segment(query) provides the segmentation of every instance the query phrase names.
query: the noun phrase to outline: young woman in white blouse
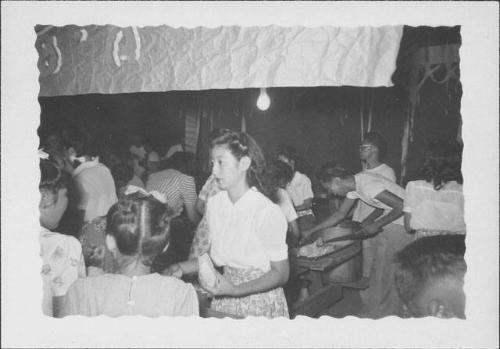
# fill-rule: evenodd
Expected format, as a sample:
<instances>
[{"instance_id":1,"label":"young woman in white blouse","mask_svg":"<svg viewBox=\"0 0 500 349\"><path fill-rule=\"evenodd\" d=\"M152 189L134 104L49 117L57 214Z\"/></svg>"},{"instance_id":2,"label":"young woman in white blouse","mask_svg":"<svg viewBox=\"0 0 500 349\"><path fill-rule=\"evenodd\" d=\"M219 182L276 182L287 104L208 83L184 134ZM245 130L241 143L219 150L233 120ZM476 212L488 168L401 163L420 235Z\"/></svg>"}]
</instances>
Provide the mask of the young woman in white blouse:
<instances>
[{"instance_id":1,"label":"young woman in white blouse","mask_svg":"<svg viewBox=\"0 0 500 349\"><path fill-rule=\"evenodd\" d=\"M300 229L298 225L298 216L293 205L293 203L286 189L287 186L293 178L293 170L285 163L279 160L275 160L267 164L267 180L270 193L269 198L275 203L279 205L288 223L288 229L287 242L289 246L296 247L300 238Z\"/></svg>"},{"instance_id":2,"label":"young woman in white blouse","mask_svg":"<svg viewBox=\"0 0 500 349\"><path fill-rule=\"evenodd\" d=\"M207 289L214 297L211 307L215 310L238 316L288 317L288 310L282 285L288 280L289 272L286 240L287 222L280 208L263 194L262 180L265 167L265 161L261 150L253 138L244 133L229 132L212 141L211 156L213 163L212 173L222 191L210 198L207 203L206 211L211 245L209 254L216 266L223 267L223 275L219 276L215 288ZM178 276L199 271L197 259L172 265L168 270L169 274Z\"/></svg>"},{"instance_id":3,"label":"young woman in white blouse","mask_svg":"<svg viewBox=\"0 0 500 349\"><path fill-rule=\"evenodd\" d=\"M278 159L291 167L293 172L293 176L290 182L287 186L286 190L292 200L298 216L298 224L302 233L313 226L315 223L315 217L312 208L312 203L314 196L311 181L308 176L300 172L302 170L300 164L301 162L296 150L292 146L280 145L277 152ZM302 234L302 238L306 237Z\"/></svg>"},{"instance_id":4,"label":"young woman in white blouse","mask_svg":"<svg viewBox=\"0 0 500 349\"><path fill-rule=\"evenodd\" d=\"M407 182L404 208L405 226L408 232L414 233L417 239L422 237L429 236L451 234L465 234L466 230L464 218L464 199L462 186L463 180L461 169L461 145L455 141L447 142L438 140L431 143L427 152L425 162L421 172L421 180Z\"/></svg>"}]
</instances>

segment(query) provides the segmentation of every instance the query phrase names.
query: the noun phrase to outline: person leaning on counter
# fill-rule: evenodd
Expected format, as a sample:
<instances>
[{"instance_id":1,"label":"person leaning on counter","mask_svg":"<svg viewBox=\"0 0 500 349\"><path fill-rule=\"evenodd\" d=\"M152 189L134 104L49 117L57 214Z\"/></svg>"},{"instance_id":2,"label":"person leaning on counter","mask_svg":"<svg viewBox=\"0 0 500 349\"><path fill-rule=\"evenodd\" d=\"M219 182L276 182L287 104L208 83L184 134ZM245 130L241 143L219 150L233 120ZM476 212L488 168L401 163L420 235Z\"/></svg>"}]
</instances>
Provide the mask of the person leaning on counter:
<instances>
[{"instance_id":1,"label":"person leaning on counter","mask_svg":"<svg viewBox=\"0 0 500 349\"><path fill-rule=\"evenodd\" d=\"M320 184L331 194L346 197L339 209L322 222L314 226L304 233L305 236L336 225L346 218L349 212L359 199L376 209L361 222L363 228L359 233L374 235L382 229L384 230L375 237L375 257L371 267L369 286L365 303L367 315L374 318L398 314L400 303L393 283L394 267L392 260L394 254L411 241L411 236L405 232L402 218L403 212L404 189L395 183L382 176L371 173L361 172L355 175L349 175L345 170L337 169L318 173Z\"/></svg>"}]
</instances>

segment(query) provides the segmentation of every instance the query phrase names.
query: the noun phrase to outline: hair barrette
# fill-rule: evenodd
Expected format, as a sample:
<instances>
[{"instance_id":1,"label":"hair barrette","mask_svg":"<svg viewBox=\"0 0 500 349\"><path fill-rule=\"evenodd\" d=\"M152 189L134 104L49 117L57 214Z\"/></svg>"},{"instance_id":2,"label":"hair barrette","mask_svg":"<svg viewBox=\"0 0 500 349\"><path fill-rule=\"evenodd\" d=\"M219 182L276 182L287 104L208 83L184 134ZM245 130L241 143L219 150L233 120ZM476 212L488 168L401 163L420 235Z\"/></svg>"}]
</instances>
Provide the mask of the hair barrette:
<instances>
[{"instance_id":1,"label":"hair barrette","mask_svg":"<svg viewBox=\"0 0 500 349\"><path fill-rule=\"evenodd\" d=\"M138 192L144 195L153 197L160 202L164 204L168 203L167 202L165 195L155 190L149 192L142 188L132 185L128 185L124 193L126 195L130 195Z\"/></svg>"}]
</instances>

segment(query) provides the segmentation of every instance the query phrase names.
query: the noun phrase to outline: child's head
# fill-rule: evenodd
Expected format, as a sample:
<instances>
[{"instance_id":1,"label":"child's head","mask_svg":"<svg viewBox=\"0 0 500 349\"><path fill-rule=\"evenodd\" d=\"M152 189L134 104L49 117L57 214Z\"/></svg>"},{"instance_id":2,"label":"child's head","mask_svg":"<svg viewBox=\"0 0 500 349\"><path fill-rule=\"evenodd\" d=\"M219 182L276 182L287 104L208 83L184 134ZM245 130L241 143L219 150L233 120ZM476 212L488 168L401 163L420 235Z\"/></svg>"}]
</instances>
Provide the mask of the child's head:
<instances>
[{"instance_id":1,"label":"child's head","mask_svg":"<svg viewBox=\"0 0 500 349\"><path fill-rule=\"evenodd\" d=\"M456 141L451 141L435 140L430 143L427 150L424 165L422 169L422 177L428 182L433 184L435 189L438 190L446 183L452 181L456 181L461 184L463 183L463 179L461 171L461 160L462 146Z\"/></svg>"},{"instance_id":2,"label":"child's head","mask_svg":"<svg viewBox=\"0 0 500 349\"><path fill-rule=\"evenodd\" d=\"M322 166L317 173L317 177L321 185L325 191L329 194L340 196L344 196L353 189L345 185L345 179L352 176L344 169L338 166L330 167L332 166Z\"/></svg>"},{"instance_id":3,"label":"child's head","mask_svg":"<svg viewBox=\"0 0 500 349\"><path fill-rule=\"evenodd\" d=\"M119 256L138 257L140 261L146 265L150 265L153 258L159 254L165 247L169 239L170 223L173 213L170 208L155 199L151 196L147 196L140 193L134 193L121 199L109 209L107 216L107 221L106 242L108 249L112 252L115 259Z\"/></svg>"},{"instance_id":4,"label":"child's head","mask_svg":"<svg viewBox=\"0 0 500 349\"><path fill-rule=\"evenodd\" d=\"M211 145L212 171L220 188L224 190L229 190L244 179L249 187L255 186L257 189L262 190L262 180L265 169L265 160L261 149L252 137L245 133L231 132L227 132L212 140Z\"/></svg>"},{"instance_id":5,"label":"child's head","mask_svg":"<svg viewBox=\"0 0 500 349\"><path fill-rule=\"evenodd\" d=\"M403 303L412 316L418 317L429 316L448 318L452 317L465 318L465 295L463 289L464 275L466 271L466 264L464 259L465 247L465 235L443 235L422 238L411 243L398 253L395 260L397 267L395 279L396 288Z\"/></svg>"},{"instance_id":6,"label":"child's head","mask_svg":"<svg viewBox=\"0 0 500 349\"><path fill-rule=\"evenodd\" d=\"M361 161L365 161L371 158L374 158L380 161L382 161L385 156L387 152L387 142L379 133L375 132L369 132L364 134L363 140L359 148L359 153Z\"/></svg>"},{"instance_id":7,"label":"child's head","mask_svg":"<svg viewBox=\"0 0 500 349\"><path fill-rule=\"evenodd\" d=\"M39 206L40 214L40 222L42 226L50 230L55 229L58 225L68 205L67 188L68 181L65 173L52 161L42 159L40 162L41 178L39 186L41 197Z\"/></svg>"}]
</instances>

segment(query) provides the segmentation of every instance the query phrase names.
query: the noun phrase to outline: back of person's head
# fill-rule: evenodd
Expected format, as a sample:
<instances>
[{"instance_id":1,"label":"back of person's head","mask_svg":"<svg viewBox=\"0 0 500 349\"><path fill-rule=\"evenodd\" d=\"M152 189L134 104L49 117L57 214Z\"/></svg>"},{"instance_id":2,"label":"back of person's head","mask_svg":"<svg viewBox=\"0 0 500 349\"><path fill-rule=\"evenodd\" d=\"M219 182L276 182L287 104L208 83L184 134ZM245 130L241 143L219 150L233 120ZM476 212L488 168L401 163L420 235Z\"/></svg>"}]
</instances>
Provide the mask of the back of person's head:
<instances>
[{"instance_id":1,"label":"back of person's head","mask_svg":"<svg viewBox=\"0 0 500 349\"><path fill-rule=\"evenodd\" d=\"M111 245L110 249L113 253L115 245L117 251L124 256L135 257L139 258L146 265L151 265L152 259L158 255L165 247L169 240L170 232L170 223L173 216L173 211L167 206L163 204L151 196L147 196L140 193L135 193L124 197L111 207L107 215L107 239L108 247ZM109 236L113 237L114 242L109 242Z\"/></svg>"},{"instance_id":2,"label":"back of person's head","mask_svg":"<svg viewBox=\"0 0 500 349\"><path fill-rule=\"evenodd\" d=\"M434 140L429 144L421 174L424 180L434 185L435 190L441 189L445 184L451 181L456 181L461 184L463 183L463 177L461 171L461 162L462 148L461 144L453 140L448 141L442 140Z\"/></svg>"},{"instance_id":3,"label":"back of person's head","mask_svg":"<svg viewBox=\"0 0 500 349\"><path fill-rule=\"evenodd\" d=\"M368 132L366 133L365 133L363 138L363 142L366 143L370 144L374 146L378 149L378 159L382 161L387 153L388 147L387 142L383 136L377 132Z\"/></svg>"},{"instance_id":4,"label":"back of person's head","mask_svg":"<svg viewBox=\"0 0 500 349\"><path fill-rule=\"evenodd\" d=\"M238 161L247 156L251 161L250 165L246 173L246 177L247 183L250 187L254 186L258 189L266 193L267 191L264 186L264 179L266 166L266 162L264 156L260 147L252 137L246 133L242 132L226 132L211 141L211 149L212 149L218 146L225 146Z\"/></svg>"},{"instance_id":5,"label":"back of person's head","mask_svg":"<svg viewBox=\"0 0 500 349\"><path fill-rule=\"evenodd\" d=\"M422 238L411 243L397 253L395 260L397 267L395 277L395 282L398 293L403 303L411 315L417 317L429 316L465 318L465 295L463 291L463 282L466 269L466 264L464 259L465 247L465 235L442 235Z\"/></svg>"},{"instance_id":6,"label":"back of person's head","mask_svg":"<svg viewBox=\"0 0 500 349\"><path fill-rule=\"evenodd\" d=\"M57 164L50 160L41 159L40 162L41 180L40 178L39 188L41 196L39 207L40 211L40 222L46 229L53 229L57 227L67 207L68 202L67 195L68 178L67 175Z\"/></svg>"}]
</instances>

